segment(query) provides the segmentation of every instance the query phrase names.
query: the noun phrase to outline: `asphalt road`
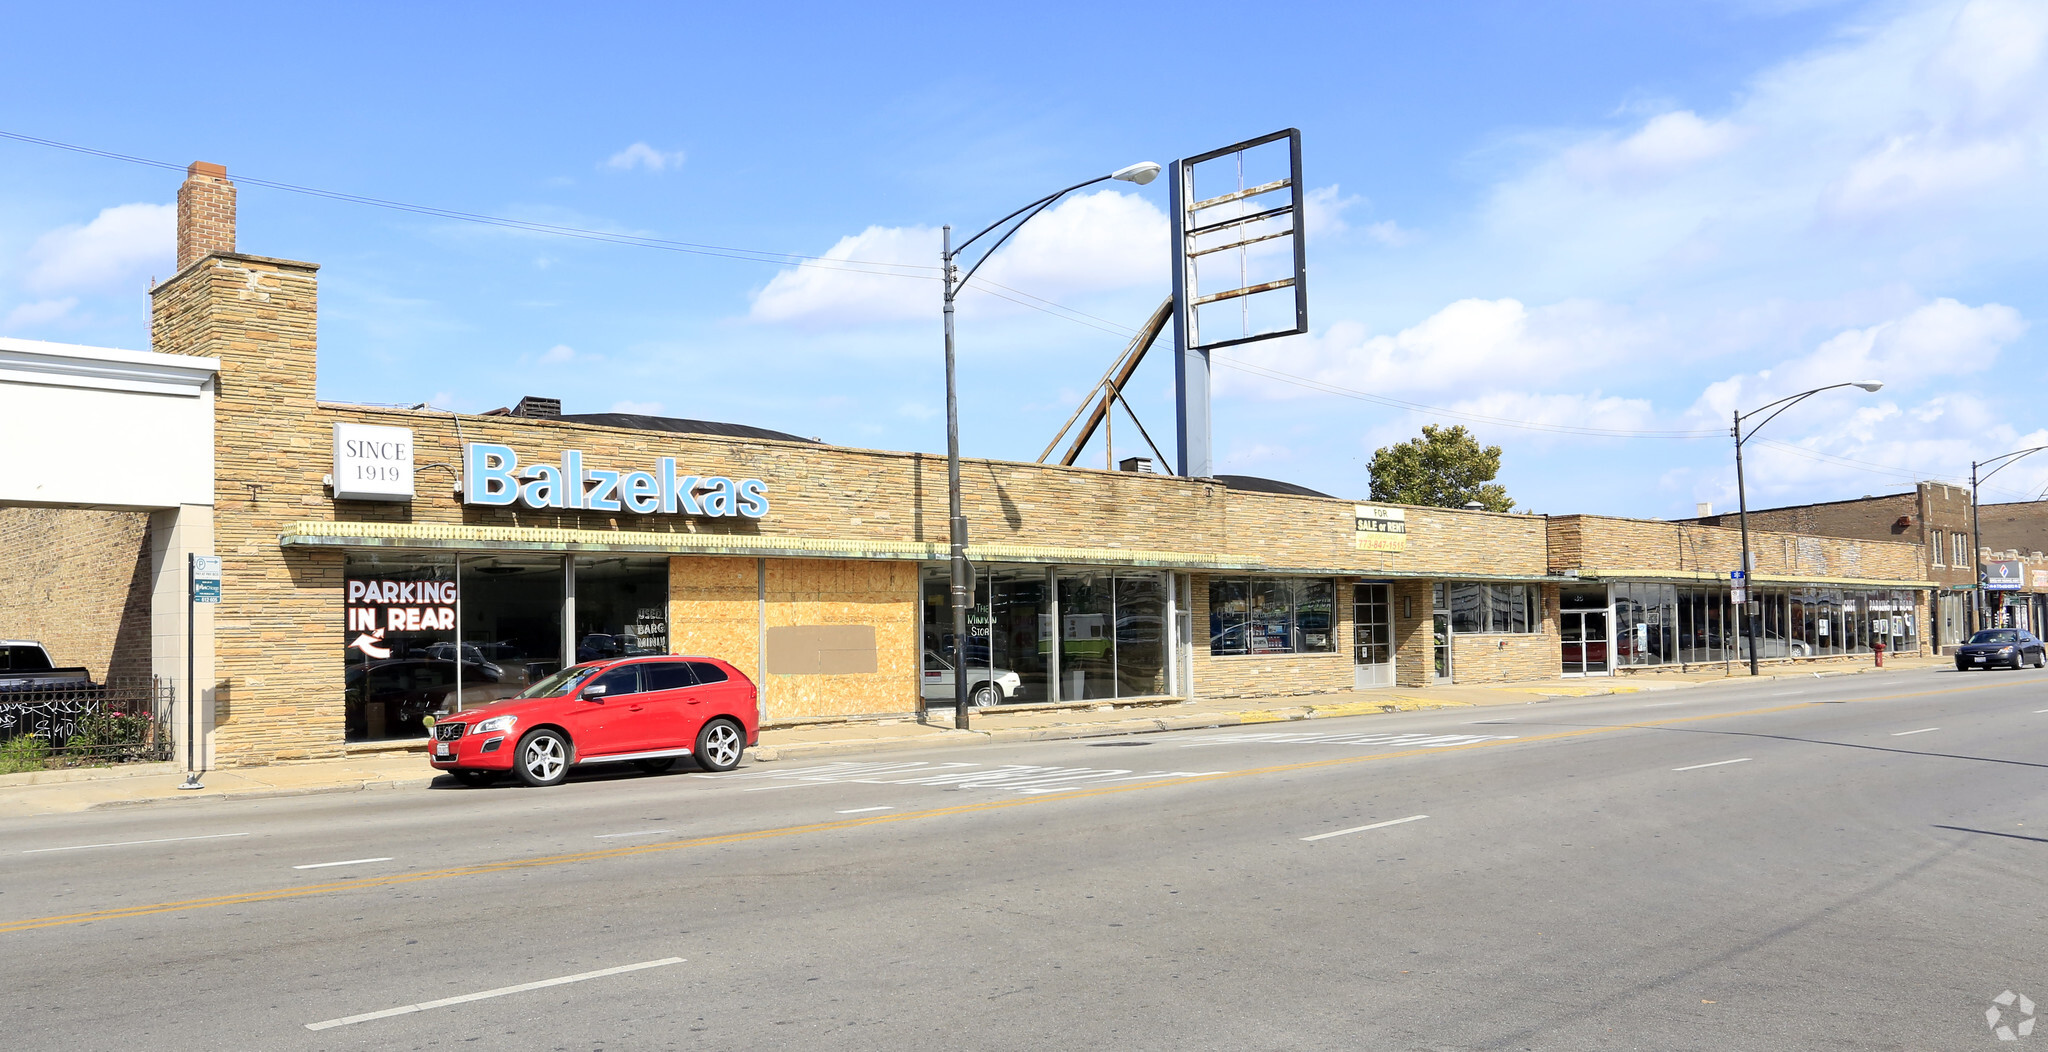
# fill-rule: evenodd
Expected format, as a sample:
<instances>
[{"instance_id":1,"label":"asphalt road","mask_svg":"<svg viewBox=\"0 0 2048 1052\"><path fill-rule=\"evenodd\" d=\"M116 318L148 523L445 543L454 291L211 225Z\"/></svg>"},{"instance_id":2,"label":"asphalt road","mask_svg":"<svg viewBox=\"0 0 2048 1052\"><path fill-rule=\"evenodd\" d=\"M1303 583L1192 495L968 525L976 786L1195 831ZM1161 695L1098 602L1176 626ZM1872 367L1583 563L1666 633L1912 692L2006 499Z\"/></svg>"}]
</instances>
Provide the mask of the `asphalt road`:
<instances>
[{"instance_id":1,"label":"asphalt road","mask_svg":"<svg viewBox=\"0 0 2048 1052\"><path fill-rule=\"evenodd\" d=\"M2048 1047L2048 1030L2001 1043L1985 1013L2017 1028L2024 994L2047 1016L2048 672L1929 672L1746 684L1567 702L1291 723L1105 740L886 752L821 762L754 763L728 774L585 774L554 790L458 788L155 806L0 822L0 1011L8 1048L1033 1049L1944 1049Z\"/></svg>"}]
</instances>

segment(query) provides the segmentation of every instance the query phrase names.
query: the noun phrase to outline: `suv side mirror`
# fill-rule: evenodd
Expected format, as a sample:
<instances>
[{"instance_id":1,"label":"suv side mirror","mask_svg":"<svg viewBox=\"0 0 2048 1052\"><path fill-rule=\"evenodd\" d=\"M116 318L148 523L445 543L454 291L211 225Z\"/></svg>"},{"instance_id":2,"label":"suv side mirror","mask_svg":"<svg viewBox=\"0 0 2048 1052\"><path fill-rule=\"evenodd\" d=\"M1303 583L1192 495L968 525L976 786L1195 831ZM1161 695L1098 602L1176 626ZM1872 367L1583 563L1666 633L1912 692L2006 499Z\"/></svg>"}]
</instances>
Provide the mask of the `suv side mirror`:
<instances>
[{"instance_id":1,"label":"suv side mirror","mask_svg":"<svg viewBox=\"0 0 2048 1052\"><path fill-rule=\"evenodd\" d=\"M608 686L604 684L594 684L584 688L579 696L584 700L598 700L608 693Z\"/></svg>"}]
</instances>

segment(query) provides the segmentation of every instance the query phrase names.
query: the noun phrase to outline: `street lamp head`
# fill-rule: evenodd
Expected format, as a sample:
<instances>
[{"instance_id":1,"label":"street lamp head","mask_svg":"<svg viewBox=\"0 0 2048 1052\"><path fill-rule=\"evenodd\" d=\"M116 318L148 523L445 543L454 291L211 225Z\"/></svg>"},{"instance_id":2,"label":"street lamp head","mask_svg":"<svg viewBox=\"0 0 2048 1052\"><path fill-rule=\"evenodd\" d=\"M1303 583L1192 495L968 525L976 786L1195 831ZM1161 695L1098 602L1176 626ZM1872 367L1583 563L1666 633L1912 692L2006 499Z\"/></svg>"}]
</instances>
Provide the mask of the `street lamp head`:
<instances>
[{"instance_id":1,"label":"street lamp head","mask_svg":"<svg viewBox=\"0 0 2048 1052\"><path fill-rule=\"evenodd\" d=\"M1869 380L1853 382L1853 385L1867 392L1878 392L1884 385L1883 381Z\"/></svg>"},{"instance_id":2,"label":"street lamp head","mask_svg":"<svg viewBox=\"0 0 2048 1052\"><path fill-rule=\"evenodd\" d=\"M1125 181L1140 185L1146 185L1153 181L1161 172L1161 164L1147 161L1131 165L1113 172L1109 178L1121 181Z\"/></svg>"}]
</instances>

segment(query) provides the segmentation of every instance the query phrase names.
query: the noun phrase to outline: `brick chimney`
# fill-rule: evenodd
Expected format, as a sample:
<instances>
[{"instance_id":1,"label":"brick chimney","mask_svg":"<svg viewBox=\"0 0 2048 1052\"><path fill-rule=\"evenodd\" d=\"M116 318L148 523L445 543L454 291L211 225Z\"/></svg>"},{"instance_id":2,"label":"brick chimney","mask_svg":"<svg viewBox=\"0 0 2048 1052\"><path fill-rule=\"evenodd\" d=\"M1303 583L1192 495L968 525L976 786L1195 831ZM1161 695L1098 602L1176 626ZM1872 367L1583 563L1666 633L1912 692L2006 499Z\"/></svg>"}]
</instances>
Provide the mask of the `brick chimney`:
<instances>
[{"instance_id":1,"label":"brick chimney","mask_svg":"<svg viewBox=\"0 0 2048 1052\"><path fill-rule=\"evenodd\" d=\"M176 267L181 271L194 262L216 253L234 254L236 247L236 189L227 178L224 166L198 160L188 167L188 177L179 189L177 200L177 244Z\"/></svg>"}]
</instances>

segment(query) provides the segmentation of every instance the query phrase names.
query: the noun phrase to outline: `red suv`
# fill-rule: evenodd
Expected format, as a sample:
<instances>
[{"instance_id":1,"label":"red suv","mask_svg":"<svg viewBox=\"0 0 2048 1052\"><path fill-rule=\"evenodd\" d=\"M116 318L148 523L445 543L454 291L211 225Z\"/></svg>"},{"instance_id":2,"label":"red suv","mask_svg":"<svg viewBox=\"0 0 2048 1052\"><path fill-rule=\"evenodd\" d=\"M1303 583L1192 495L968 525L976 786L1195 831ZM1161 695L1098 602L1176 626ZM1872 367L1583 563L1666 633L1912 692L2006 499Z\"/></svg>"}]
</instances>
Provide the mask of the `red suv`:
<instances>
[{"instance_id":1,"label":"red suv","mask_svg":"<svg viewBox=\"0 0 2048 1052\"><path fill-rule=\"evenodd\" d=\"M745 748L758 743L757 694L753 682L727 662L706 657L634 657L581 664L559 671L510 699L444 716L432 724L432 764L471 786L485 785L509 770L531 787L561 783L573 765L630 761L651 774L669 769L678 757L691 756L707 771L726 771L737 765Z\"/></svg>"}]
</instances>

